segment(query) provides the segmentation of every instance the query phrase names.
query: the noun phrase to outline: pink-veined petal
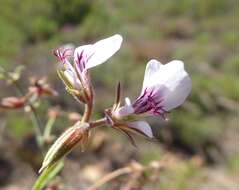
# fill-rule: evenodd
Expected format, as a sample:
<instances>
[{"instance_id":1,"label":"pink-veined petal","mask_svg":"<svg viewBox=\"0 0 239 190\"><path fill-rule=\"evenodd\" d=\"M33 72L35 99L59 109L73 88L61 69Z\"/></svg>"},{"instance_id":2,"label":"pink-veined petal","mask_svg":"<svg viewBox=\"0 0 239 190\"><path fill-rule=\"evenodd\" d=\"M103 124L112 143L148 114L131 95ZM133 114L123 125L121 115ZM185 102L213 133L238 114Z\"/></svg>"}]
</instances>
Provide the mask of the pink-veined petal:
<instances>
[{"instance_id":1,"label":"pink-veined petal","mask_svg":"<svg viewBox=\"0 0 239 190\"><path fill-rule=\"evenodd\" d=\"M64 69L73 71L73 68L70 62L70 60L73 56L73 53L75 48L73 44L67 44L63 45L57 49L55 50L54 51L55 56L59 57L58 58L62 63Z\"/></svg>"},{"instance_id":2,"label":"pink-veined petal","mask_svg":"<svg viewBox=\"0 0 239 190\"><path fill-rule=\"evenodd\" d=\"M82 71L88 68L89 60L95 53L95 49L93 45L89 44L90 45L86 45L80 46L75 49L74 56L74 60L79 73L80 73L84 72Z\"/></svg>"},{"instance_id":3,"label":"pink-veined petal","mask_svg":"<svg viewBox=\"0 0 239 190\"><path fill-rule=\"evenodd\" d=\"M131 122L127 124L129 127L136 129L140 131L147 136L151 138L153 138L153 134L152 130L150 126L147 122L143 121L134 121L136 122Z\"/></svg>"},{"instance_id":4,"label":"pink-veined petal","mask_svg":"<svg viewBox=\"0 0 239 190\"><path fill-rule=\"evenodd\" d=\"M79 47L75 49L74 56L75 63L76 62L78 62L78 69L80 66L81 68L83 63L85 69L88 69L98 65L101 64L106 61L115 53L120 49L121 45L123 39L121 35L117 34L115 35L110 37L99 41L94 44L92 44L80 46Z\"/></svg>"},{"instance_id":5,"label":"pink-veined petal","mask_svg":"<svg viewBox=\"0 0 239 190\"><path fill-rule=\"evenodd\" d=\"M145 76L142 90L141 95L147 87L147 89L154 87L153 88L158 90L157 95L158 93L158 97L155 97L156 100L162 100L161 105L163 106L164 110L168 111L181 105L185 100L189 94L191 90L191 80L188 74L184 69L184 64L182 61L176 60L170 62L164 65L162 64L156 60L151 60L147 65L145 73Z\"/></svg>"}]
</instances>

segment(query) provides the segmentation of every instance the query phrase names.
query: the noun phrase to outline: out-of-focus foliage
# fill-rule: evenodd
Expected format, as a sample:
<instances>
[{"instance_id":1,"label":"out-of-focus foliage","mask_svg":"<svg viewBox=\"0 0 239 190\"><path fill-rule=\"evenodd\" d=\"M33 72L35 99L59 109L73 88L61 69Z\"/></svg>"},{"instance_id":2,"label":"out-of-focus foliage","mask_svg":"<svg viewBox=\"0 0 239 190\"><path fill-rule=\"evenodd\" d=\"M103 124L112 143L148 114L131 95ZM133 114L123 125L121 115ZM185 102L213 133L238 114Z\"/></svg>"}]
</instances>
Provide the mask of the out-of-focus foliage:
<instances>
[{"instance_id":1,"label":"out-of-focus foliage","mask_svg":"<svg viewBox=\"0 0 239 190\"><path fill-rule=\"evenodd\" d=\"M85 16L89 13L91 5L91 1L73 0L75 1L47 0L38 1L30 0L24 0L20 1L16 0L2 0L0 8L0 32L1 50L0 48L1 59L6 56L6 57L18 52L23 48L26 43L37 41L45 40L50 38L54 33L54 35L59 31L60 27L66 24L77 24L81 22Z\"/></svg>"},{"instance_id":2,"label":"out-of-focus foliage","mask_svg":"<svg viewBox=\"0 0 239 190\"><path fill-rule=\"evenodd\" d=\"M53 15L55 22L56 22L60 25L69 24L79 24L88 13L89 13L91 6L93 0L86 1L84 0L73 0L66 2L68 1L58 0L52 0L47 2L52 5L52 10L51 14Z\"/></svg>"}]
</instances>

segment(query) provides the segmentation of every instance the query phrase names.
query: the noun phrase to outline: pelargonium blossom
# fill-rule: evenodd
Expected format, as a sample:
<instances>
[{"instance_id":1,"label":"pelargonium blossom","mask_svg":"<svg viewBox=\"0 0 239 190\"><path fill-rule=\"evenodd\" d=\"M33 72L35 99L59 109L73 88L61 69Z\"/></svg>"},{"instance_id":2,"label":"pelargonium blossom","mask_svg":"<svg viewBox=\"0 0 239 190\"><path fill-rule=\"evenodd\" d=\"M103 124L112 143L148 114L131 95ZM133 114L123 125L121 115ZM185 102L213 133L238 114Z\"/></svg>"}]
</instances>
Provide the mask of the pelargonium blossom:
<instances>
[{"instance_id":1,"label":"pelargonium blossom","mask_svg":"<svg viewBox=\"0 0 239 190\"><path fill-rule=\"evenodd\" d=\"M91 44L80 46L74 49L71 45L70 47L65 46L55 50L54 53L62 64L60 69L58 71L59 76L63 81L66 86L66 88L73 96L78 98L82 102L86 103L92 94L92 90L89 76L88 69L89 69L105 62L114 54L120 49L122 41L122 35L117 34L107 38L99 41L93 44Z\"/></svg>"},{"instance_id":2,"label":"pelargonium blossom","mask_svg":"<svg viewBox=\"0 0 239 190\"><path fill-rule=\"evenodd\" d=\"M170 62L164 65L156 60L150 60L146 67L142 90L140 96L135 100L131 103L130 99L128 98L125 99L125 105L121 107L116 106L111 110L112 118L116 121L115 125L123 126L123 130L131 130L142 133L148 137L152 138L153 134L151 128L147 122L141 121L142 117L149 116L159 116L165 119L165 115L171 110L181 105L185 100L189 94L191 90L191 80L188 74L184 69L184 64L182 61L176 60Z\"/></svg>"}]
</instances>

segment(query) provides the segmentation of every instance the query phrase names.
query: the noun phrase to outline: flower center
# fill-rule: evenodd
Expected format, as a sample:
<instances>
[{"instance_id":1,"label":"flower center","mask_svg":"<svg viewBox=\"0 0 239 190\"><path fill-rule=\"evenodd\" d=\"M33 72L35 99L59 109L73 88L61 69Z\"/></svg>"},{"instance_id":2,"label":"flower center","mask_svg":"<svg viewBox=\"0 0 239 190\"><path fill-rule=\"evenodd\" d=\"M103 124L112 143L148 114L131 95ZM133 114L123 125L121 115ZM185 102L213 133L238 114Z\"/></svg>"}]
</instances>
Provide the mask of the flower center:
<instances>
[{"instance_id":1,"label":"flower center","mask_svg":"<svg viewBox=\"0 0 239 190\"><path fill-rule=\"evenodd\" d=\"M146 88L141 96L137 98L135 102L133 104L134 112L137 114L149 113L156 116L161 116L164 118L165 113L167 113L167 111L165 110L163 105L161 104L163 100L164 99L160 98L160 92L159 90L154 88L149 88L151 89Z\"/></svg>"}]
</instances>

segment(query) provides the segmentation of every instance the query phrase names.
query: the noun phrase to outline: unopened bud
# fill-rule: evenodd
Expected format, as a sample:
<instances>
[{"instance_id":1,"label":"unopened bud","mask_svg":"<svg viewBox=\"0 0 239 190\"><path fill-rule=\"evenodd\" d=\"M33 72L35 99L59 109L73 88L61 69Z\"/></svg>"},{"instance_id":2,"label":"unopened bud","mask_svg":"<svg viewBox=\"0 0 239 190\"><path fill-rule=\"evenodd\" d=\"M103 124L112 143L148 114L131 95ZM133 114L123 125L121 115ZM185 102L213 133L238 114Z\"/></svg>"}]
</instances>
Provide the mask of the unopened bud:
<instances>
[{"instance_id":1,"label":"unopened bud","mask_svg":"<svg viewBox=\"0 0 239 190\"><path fill-rule=\"evenodd\" d=\"M89 132L89 124L87 123L77 122L76 124L65 131L55 142L50 148L47 153L43 161L41 169L38 171L40 172L46 168L54 164L64 157L65 156L78 144L85 143L88 138Z\"/></svg>"},{"instance_id":2,"label":"unopened bud","mask_svg":"<svg viewBox=\"0 0 239 190\"><path fill-rule=\"evenodd\" d=\"M6 108L14 109L21 108L24 106L26 100L25 97L5 97L7 98L3 98L1 101L1 107Z\"/></svg>"},{"instance_id":3,"label":"unopened bud","mask_svg":"<svg viewBox=\"0 0 239 190\"><path fill-rule=\"evenodd\" d=\"M31 86L29 87L29 91L30 93L34 93L38 95L39 96L47 95L48 96L56 96L58 95L57 91L56 91L52 88L50 86L47 82L47 79L45 77L38 79L34 77L32 77L31 79L30 77L30 82Z\"/></svg>"}]
</instances>

